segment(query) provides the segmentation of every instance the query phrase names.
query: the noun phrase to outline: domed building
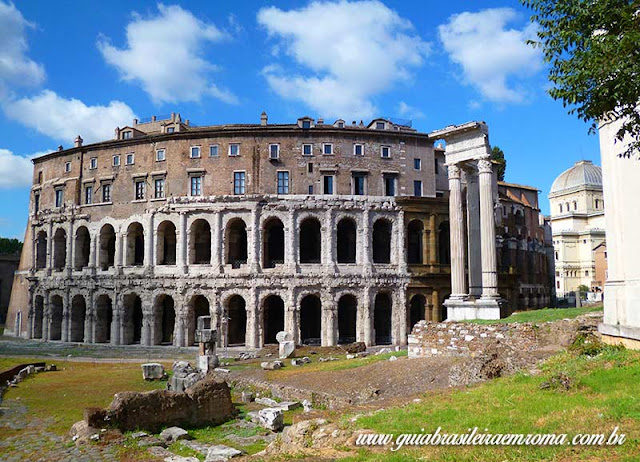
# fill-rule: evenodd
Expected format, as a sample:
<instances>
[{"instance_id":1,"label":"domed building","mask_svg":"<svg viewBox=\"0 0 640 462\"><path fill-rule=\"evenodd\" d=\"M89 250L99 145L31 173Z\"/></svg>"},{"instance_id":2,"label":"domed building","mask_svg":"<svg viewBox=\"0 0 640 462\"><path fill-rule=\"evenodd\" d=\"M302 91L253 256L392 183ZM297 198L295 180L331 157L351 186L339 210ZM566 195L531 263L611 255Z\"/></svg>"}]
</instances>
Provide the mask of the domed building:
<instances>
[{"instance_id":1,"label":"domed building","mask_svg":"<svg viewBox=\"0 0 640 462\"><path fill-rule=\"evenodd\" d=\"M558 176L553 183L549 194L555 262L555 275L556 293L558 297L565 297L576 291L579 285L585 285L591 288L595 277L595 259L593 250L605 241L604 220L604 206L601 168L587 160L581 160Z\"/></svg>"}]
</instances>

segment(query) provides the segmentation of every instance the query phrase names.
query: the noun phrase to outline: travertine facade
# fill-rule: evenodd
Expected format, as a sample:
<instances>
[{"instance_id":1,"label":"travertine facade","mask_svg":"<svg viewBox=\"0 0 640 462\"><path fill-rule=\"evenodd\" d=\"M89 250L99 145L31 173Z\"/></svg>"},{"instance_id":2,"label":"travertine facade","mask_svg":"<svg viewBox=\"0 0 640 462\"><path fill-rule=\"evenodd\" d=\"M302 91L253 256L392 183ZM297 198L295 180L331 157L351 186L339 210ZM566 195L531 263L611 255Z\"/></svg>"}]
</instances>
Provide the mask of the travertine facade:
<instances>
[{"instance_id":1,"label":"travertine facade","mask_svg":"<svg viewBox=\"0 0 640 462\"><path fill-rule=\"evenodd\" d=\"M337 121L331 125L305 117L290 125L268 124L264 113L260 124L193 127L176 116L116 129L116 139L83 147L80 137L74 147L35 159L30 217L21 266L13 287L24 288L12 299L7 326L16 335L60 341L155 345L160 344L193 345L197 316L211 315L225 344L243 344L252 349L273 342L279 330L290 331L297 342L327 345L358 340L370 344L405 344L409 328L420 319L442 320L442 300L449 295L449 229L446 197L436 197L436 172L432 137L379 118L367 126Z\"/></svg>"}]
</instances>

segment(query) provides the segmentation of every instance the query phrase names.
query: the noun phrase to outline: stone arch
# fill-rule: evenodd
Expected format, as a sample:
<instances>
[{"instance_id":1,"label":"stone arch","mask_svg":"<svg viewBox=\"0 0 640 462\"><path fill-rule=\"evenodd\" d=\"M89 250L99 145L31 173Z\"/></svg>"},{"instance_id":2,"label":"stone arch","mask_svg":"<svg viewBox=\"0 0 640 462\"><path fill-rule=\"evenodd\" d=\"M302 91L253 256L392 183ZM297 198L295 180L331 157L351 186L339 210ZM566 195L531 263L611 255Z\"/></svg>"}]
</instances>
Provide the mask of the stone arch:
<instances>
[{"instance_id":1,"label":"stone arch","mask_svg":"<svg viewBox=\"0 0 640 462\"><path fill-rule=\"evenodd\" d=\"M202 316L210 316L210 305L208 300L203 294L199 294L192 297L188 305L188 332L187 345L191 345L195 343L196 339L197 319Z\"/></svg>"},{"instance_id":2,"label":"stone arch","mask_svg":"<svg viewBox=\"0 0 640 462\"><path fill-rule=\"evenodd\" d=\"M415 218L414 220L410 221L407 227L407 262L410 264L423 264L423 251L424 253L423 245L424 225L422 221Z\"/></svg>"},{"instance_id":3,"label":"stone arch","mask_svg":"<svg viewBox=\"0 0 640 462\"><path fill-rule=\"evenodd\" d=\"M42 230L37 234L36 243L36 269L43 269L46 267L47 255L47 235L46 231Z\"/></svg>"},{"instance_id":4,"label":"stone arch","mask_svg":"<svg viewBox=\"0 0 640 462\"><path fill-rule=\"evenodd\" d=\"M321 345L322 320L322 305L319 296L315 294L308 294L300 301L300 343L303 345Z\"/></svg>"},{"instance_id":5,"label":"stone arch","mask_svg":"<svg viewBox=\"0 0 640 462\"><path fill-rule=\"evenodd\" d=\"M84 342L86 312L87 308L85 299L83 295L77 294L72 298L70 314L70 320L69 341L74 342Z\"/></svg>"},{"instance_id":6,"label":"stone arch","mask_svg":"<svg viewBox=\"0 0 640 462\"><path fill-rule=\"evenodd\" d=\"M426 320L427 318L426 314L427 302L426 297L422 294L414 294L410 300L408 314L409 325L408 326L408 333L412 330L414 325L421 320Z\"/></svg>"},{"instance_id":7,"label":"stone arch","mask_svg":"<svg viewBox=\"0 0 640 462\"><path fill-rule=\"evenodd\" d=\"M189 239L189 260L190 264L211 264L211 226L207 220L200 218L193 221L190 228Z\"/></svg>"},{"instance_id":8,"label":"stone arch","mask_svg":"<svg viewBox=\"0 0 640 462\"><path fill-rule=\"evenodd\" d=\"M126 266L142 266L144 263L144 230L142 225L138 222L133 222L127 227L126 244Z\"/></svg>"},{"instance_id":9,"label":"stone arch","mask_svg":"<svg viewBox=\"0 0 640 462\"><path fill-rule=\"evenodd\" d=\"M264 221L263 230L263 268L274 268L276 265L284 263L285 255L285 237L284 226L281 220L276 217L271 217Z\"/></svg>"},{"instance_id":10,"label":"stone arch","mask_svg":"<svg viewBox=\"0 0 640 462\"><path fill-rule=\"evenodd\" d=\"M315 217L310 216L303 219L300 224L299 231L299 247L300 263L321 263L322 234L320 221Z\"/></svg>"},{"instance_id":11,"label":"stone arch","mask_svg":"<svg viewBox=\"0 0 640 462\"><path fill-rule=\"evenodd\" d=\"M44 308L44 297L41 295L37 295L34 297L33 318L33 332L32 337L39 339L43 338L43 330Z\"/></svg>"},{"instance_id":12,"label":"stone arch","mask_svg":"<svg viewBox=\"0 0 640 462\"><path fill-rule=\"evenodd\" d=\"M63 316L64 304L62 296L56 294L50 296L50 317L49 340L61 340L62 336L62 324Z\"/></svg>"},{"instance_id":13,"label":"stone arch","mask_svg":"<svg viewBox=\"0 0 640 462\"><path fill-rule=\"evenodd\" d=\"M373 263L388 264L391 260L391 250L392 228L391 222L385 218L378 218L373 225L372 242Z\"/></svg>"},{"instance_id":14,"label":"stone arch","mask_svg":"<svg viewBox=\"0 0 640 462\"><path fill-rule=\"evenodd\" d=\"M113 267L115 263L116 236L114 228L111 224L106 224L101 227L99 238L99 265L102 270L107 270L109 267Z\"/></svg>"},{"instance_id":15,"label":"stone arch","mask_svg":"<svg viewBox=\"0 0 640 462\"><path fill-rule=\"evenodd\" d=\"M340 220L337 225L336 239L337 263L356 263L357 243L357 228L356 221L350 217L345 217Z\"/></svg>"},{"instance_id":16,"label":"stone arch","mask_svg":"<svg viewBox=\"0 0 640 462\"><path fill-rule=\"evenodd\" d=\"M449 221L443 221L438 228L438 247L439 263L442 264L447 265L451 263L450 231Z\"/></svg>"},{"instance_id":17,"label":"stone arch","mask_svg":"<svg viewBox=\"0 0 640 462\"><path fill-rule=\"evenodd\" d=\"M380 292L375 296L374 307L374 319L375 341L375 345L392 344L392 303L391 294L388 292Z\"/></svg>"},{"instance_id":18,"label":"stone arch","mask_svg":"<svg viewBox=\"0 0 640 462\"><path fill-rule=\"evenodd\" d=\"M247 227L245 222L242 218L237 217L230 219L227 224L225 233L226 263L231 265L234 268L238 268L247 263L248 255Z\"/></svg>"},{"instance_id":19,"label":"stone arch","mask_svg":"<svg viewBox=\"0 0 640 462\"><path fill-rule=\"evenodd\" d=\"M285 316L285 305L283 299L278 295L273 294L266 297L265 298L262 304L263 344L278 344L276 337L277 333L284 330Z\"/></svg>"},{"instance_id":20,"label":"stone arch","mask_svg":"<svg viewBox=\"0 0 640 462\"><path fill-rule=\"evenodd\" d=\"M246 330L247 320L246 303L244 298L237 294L229 296L224 306L225 310L225 317L224 322L226 323L225 332L225 339L226 345L245 345L246 341Z\"/></svg>"},{"instance_id":21,"label":"stone arch","mask_svg":"<svg viewBox=\"0 0 640 462\"><path fill-rule=\"evenodd\" d=\"M74 266L76 270L80 270L83 268L88 267L90 258L91 238L87 226L81 226L76 230L75 245L74 244L75 252L75 259Z\"/></svg>"},{"instance_id":22,"label":"stone arch","mask_svg":"<svg viewBox=\"0 0 640 462\"><path fill-rule=\"evenodd\" d=\"M113 318L113 310L111 298L105 294L101 294L96 298L95 305L95 337L94 339L95 343L107 343L111 342L111 334Z\"/></svg>"},{"instance_id":23,"label":"stone arch","mask_svg":"<svg viewBox=\"0 0 640 462\"><path fill-rule=\"evenodd\" d=\"M154 334L152 341L153 345L168 344L172 345L174 341L176 318L175 303L172 296L165 294L161 294L156 297L154 304L153 316L154 328L153 330Z\"/></svg>"},{"instance_id":24,"label":"stone arch","mask_svg":"<svg viewBox=\"0 0 640 462\"><path fill-rule=\"evenodd\" d=\"M131 293L124 296L123 303L122 336L122 344L138 344L142 342L142 335L144 315L141 297L135 293Z\"/></svg>"},{"instance_id":25,"label":"stone arch","mask_svg":"<svg viewBox=\"0 0 640 462\"><path fill-rule=\"evenodd\" d=\"M346 294L341 296L338 302L338 343L342 344L355 342L356 338L357 303L357 298L351 294Z\"/></svg>"},{"instance_id":26,"label":"stone arch","mask_svg":"<svg viewBox=\"0 0 640 462\"><path fill-rule=\"evenodd\" d=\"M158 265L175 265L177 252L176 251L177 242L176 233L176 226L171 220L164 220L158 225L157 230L156 255L156 261Z\"/></svg>"},{"instance_id":27,"label":"stone arch","mask_svg":"<svg viewBox=\"0 0 640 462\"><path fill-rule=\"evenodd\" d=\"M66 263L67 238L66 231L62 228L57 228L54 234L53 241L53 268L57 270L61 270L65 267Z\"/></svg>"}]
</instances>

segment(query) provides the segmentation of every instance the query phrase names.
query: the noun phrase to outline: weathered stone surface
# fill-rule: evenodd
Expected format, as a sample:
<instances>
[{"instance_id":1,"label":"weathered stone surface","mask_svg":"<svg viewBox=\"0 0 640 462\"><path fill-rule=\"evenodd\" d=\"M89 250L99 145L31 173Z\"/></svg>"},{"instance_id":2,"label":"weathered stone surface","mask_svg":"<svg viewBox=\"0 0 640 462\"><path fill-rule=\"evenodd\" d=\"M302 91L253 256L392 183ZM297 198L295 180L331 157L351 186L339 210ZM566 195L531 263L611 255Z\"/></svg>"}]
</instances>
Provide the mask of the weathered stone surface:
<instances>
[{"instance_id":1,"label":"weathered stone surface","mask_svg":"<svg viewBox=\"0 0 640 462\"><path fill-rule=\"evenodd\" d=\"M283 364L279 361L269 361L265 362L261 362L261 368L264 370L277 370L281 368Z\"/></svg>"},{"instance_id":2,"label":"weathered stone surface","mask_svg":"<svg viewBox=\"0 0 640 462\"><path fill-rule=\"evenodd\" d=\"M279 355L280 359L284 359L289 357L294 353L295 349L295 342L291 340L287 340L279 343Z\"/></svg>"},{"instance_id":3,"label":"weathered stone surface","mask_svg":"<svg viewBox=\"0 0 640 462\"><path fill-rule=\"evenodd\" d=\"M312 405L311 401L307 400L303 400L302 403L302 407L303 405L304 412L310 412L312 409Z\"/></svg>"},{"instance_id":4,"label":"weathered stone surface","mask_svg":"<svg viewBox=\"0 0 640 462\"><path fill-rule=\"evenodd\" d=\"M150 454L156 457L163 458L174 456L174 454L165 448L161 446L152 446L147 449L147 450Z\"/></svg>"},{"instance_id":5,"label":"weathered stone surface","mask_svg":"<svg viewBox=\"0 0 640 462\"><path fill-rule=\"evenodd\" d=\"M366 350L366 344L363 342L354 342L356 343L352 343L345 346L345 351L348 353L353 354L361 352Z\"/></svg>"},{"instance_id":6,"label":"weathered stone surface","mask_svg":"<svg viewBox=\"0 0 640 462\"><path fill-rule=\"evenodd\" d=\"M156 390L142 393L136 392L125 392L116 394L111 404L107 410L107 416L101 426L111 425L123 431L142 429L155 433L167 426L175 426L190 427L204 425L217 425L233 417L237 412L231 401L230 391L227 383L213 376L208 376L184 392L178 392L163 390Z\"/></svg>"},{"instance_id":7,"label":"weathered stone surface","mask_svg":"<svg viewBox=\"0 0 640 462\"><path fill-rule=\"evenodd\" d=\"M276 408L266 408L259 411L250 412L248 414L252 421L272 431L280 431L284 426L284 422L283 413L282 409Z\"/></svg>"},{"instance_id":8,"label":"weathered stone surface","mask_svg":"<svg viewBox=\"0 0 640 462\"><path fill-rule=\"evenodd\" d=\"M100 429L93 427L89 426L85 420L81 420L73 424L69 432L69 435L73 441L77 444L85 443L89 441L92 435L99 434Z\"/></svg>"},{"instance_id":9,"label":"weathered stone surface","mask_svg":"<svg viewBox=\"0 0 640 462\"><path fill-rule=\"evenodd\" d=\"M255 397L253 393L252 392L244 391L243 391L241 395L241 401L244 403L249 403L254 401L255 399Z\"/></svg>"},{"instance_id":10,"label":"weathered stone surface","mask_svg":"<svg viewBox=\"0 0 640 462\"><path fill-rule=\"evenodd\" d=\"M390 356L389 359L389 361L396 361L399 359L395 356Z\"/></svg>"},{"instance_id":11,"label":"weathered stone surface","mask_svg":"<svg viewBox=\"0 0 640 462\"><path fill-rule=\"evenodd\" d=\"M255 403L260 404L269 407L276 407L279 403L270 398L264 397L259 397L255 399Z\"/></svg>"},{"instance_id":12,"label":"weathered stone surface","mask_svg":"<svg viewBox=\"0 0 640 462\"><path fill-rule=\"evenodd\" d=\"M176 455L172 455L174 456L165 457L164 462L199 462L198 458L194 457L188 457Z\"/></svg>"},{"instance_id":13,"label":"weathered stone surface","mask_svg":"<svg viewBox=\"0 0 640 462\"><path fill-rule=\"evenodd\" d=\"M160 380L166 377L164 367L161 363L146 363L141 365L143 378L145 380Z\"/></svg>"},{"instance_id":14,"label":"weathered stone surface","mask_svg":"<svg viewBox=\"0 0 640 462\"><path fill-rule=\"evenodd\" d=\"M160 438L170 444L176 441L181 440L189 439L188 432L182 428L174 426L165 429L159 434Z\"/></svg>"},{"instance_id":15,"label":"weathered stone surface","mask_svg":"<svg viewBox=\"0 0 640 462\"><path fill-rule=\"evenodd\" d=\"M239 456L243 454L243 452L234 448L223 445L214 445L210 446L207 452L205 462L213 462L226 461L231 458Z\"/></svg>"},{"instance_id":16,"label":"weathered stone surface","mask_svg":"<svg viewBox=\"0 0 640 462\"><path fill-rule=\"evenodd\" d=\"M292 336L289 332L285 331L281 331L276 334L276 339L278 343L280 343L293 340Z\"/></svg>"},{"instance_id":17,"label":"weathered stone surface","mask_svg":"<svg viewBox=\"0 0 640 462\"><path fill-rule=\"evenodd\" d=\"M284 411L289 411L301 407L301 403L300 402L288 401L284 401L282 402L276 403L275 407L282 409Z\"/></svg>"},{"instance_id":18,"label":"weathered stone surface","mask_svg":"<svg viewBox=\"0 0 640 462\"><path fill-rule=\"evenodd\" d=\"M100 408L92 407L90 408L85 408L83 413L84 419L88 424L90 426L98 428L102 426L102 422L104 422L107 415L107 410Z\"/></svg>"}]
</instances>

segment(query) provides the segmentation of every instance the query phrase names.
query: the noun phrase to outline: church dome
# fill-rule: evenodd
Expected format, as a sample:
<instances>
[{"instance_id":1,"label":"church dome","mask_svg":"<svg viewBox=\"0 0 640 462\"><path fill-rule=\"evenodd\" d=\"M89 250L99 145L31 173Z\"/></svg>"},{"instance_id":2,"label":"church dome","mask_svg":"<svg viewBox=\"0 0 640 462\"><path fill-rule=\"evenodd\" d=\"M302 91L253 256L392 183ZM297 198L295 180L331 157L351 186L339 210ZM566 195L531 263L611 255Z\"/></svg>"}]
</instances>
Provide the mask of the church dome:
<instances>
[{"instance_id":1,"label":"church dome","mask_svg":"<svg viewBox=\"0 0 640 462\"><path fill-rule=\"evenodd\" d=\"M592 161L582 160L577 162L570 168L558 176L553 183L550 191L550 195L556 195L560 193L566 193L578 190L583 188L602 189L602 172L601 167L593 164Z\"/></svg>"}]
</instances>

